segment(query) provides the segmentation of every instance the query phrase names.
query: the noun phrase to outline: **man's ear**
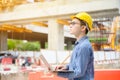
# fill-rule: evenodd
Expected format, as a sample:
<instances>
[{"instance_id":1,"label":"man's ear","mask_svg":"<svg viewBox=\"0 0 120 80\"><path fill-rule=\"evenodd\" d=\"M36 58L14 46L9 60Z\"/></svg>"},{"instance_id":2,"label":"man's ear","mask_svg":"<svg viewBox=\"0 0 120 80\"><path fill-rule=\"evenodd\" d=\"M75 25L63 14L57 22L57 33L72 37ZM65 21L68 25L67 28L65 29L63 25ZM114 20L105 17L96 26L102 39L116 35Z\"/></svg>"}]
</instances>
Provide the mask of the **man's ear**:
<instances>
[{"instance_id":1,"label":"man's ear","mask_svg":"<svg viewBox=\"0 0 120 80\"><path fill-rule=\"evenodd\" d=\"M86 30L86 26L84 25L82 25L82 31L85 31Z\"/></svg>"}]
</instances>

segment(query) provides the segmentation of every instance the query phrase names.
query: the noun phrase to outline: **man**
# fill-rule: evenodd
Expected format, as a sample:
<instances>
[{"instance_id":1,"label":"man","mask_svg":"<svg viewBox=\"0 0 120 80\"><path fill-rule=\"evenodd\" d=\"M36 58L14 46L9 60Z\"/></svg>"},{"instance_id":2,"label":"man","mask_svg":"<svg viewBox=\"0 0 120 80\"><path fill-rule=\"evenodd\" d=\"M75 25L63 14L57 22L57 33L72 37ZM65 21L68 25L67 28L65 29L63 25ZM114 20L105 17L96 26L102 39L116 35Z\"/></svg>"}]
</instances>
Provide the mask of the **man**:
<instances>
[{"instance_id":1,"label":"man","mask_svg":"<svg viewBox=\"0 0 120 80\"><path fill-rule=\"evenodd\" d=\"M57 75L62 77L67 78L70 80L94 80L94 60L92 47L87 36L88 30L89 32L92 28L92 19L90 15L88 13L82 12L83 13L79 13L72 17L72 20L70 24L70 33L74 35L76 38L76 40L72 55L69 63L67 66L58 66L57 69L64 70L73 70L72 74L71 72L66 72L68 73L62 72L64 73L59 72Z\"/></svg>"}]
</instances>

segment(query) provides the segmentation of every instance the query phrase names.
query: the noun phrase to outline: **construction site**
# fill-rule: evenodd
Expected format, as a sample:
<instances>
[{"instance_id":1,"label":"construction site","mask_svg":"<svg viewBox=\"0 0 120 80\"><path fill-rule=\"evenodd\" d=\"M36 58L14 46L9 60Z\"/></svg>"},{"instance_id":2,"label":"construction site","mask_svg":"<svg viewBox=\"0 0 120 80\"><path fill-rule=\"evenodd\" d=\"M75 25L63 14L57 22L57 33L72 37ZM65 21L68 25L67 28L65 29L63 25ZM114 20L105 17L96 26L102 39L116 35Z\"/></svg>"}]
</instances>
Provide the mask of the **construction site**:
<instances>
[{"instance_id":1,"label":"construction site","mask_svg":"<svg viewBox=\"0 0 120 80\"><path fill-rule=\"evenodd\" d=\"M94 56L95 80L118 80L120 79L119 74L120 76L120 0L0 0L0 80L22 80L20 79L27 80L67 80L69 79L59 77L50 73L47 69L47 67L40 57L41 53L43 55L49 64L53 66L60 65L65 65L69 63L73 48L76 40L74 36L69 33L70 32L69 28L70 24L69 23L71 20L71 16L72 16L79 12L85 12L89 13L92 17L93 23L93 27L91 31L87 35L92 46L94 52ZM26 46L25 42L35 42L37 41L40 47L36 50L21 49L21 45L15 45L14 48L9 48L8 44L8 40L19 40L23 41L23 46ZM26 59L32 63L33 64L24 65L24 68L22 62ZM14 62L13 60L8 58L9 57L3 57L7 55L8 56L14 55ZM16 42L20 44L20 41ZM29 46L25 47L29 49Z\"/></svg>"}]
</instances>

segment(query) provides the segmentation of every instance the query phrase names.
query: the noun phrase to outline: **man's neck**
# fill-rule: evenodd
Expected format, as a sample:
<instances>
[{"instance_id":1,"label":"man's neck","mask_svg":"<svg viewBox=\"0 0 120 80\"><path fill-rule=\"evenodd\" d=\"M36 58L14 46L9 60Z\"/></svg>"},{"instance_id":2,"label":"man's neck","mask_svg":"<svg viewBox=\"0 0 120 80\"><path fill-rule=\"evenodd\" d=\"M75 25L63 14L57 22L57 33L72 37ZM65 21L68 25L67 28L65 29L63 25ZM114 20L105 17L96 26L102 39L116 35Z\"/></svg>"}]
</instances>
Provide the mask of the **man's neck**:
<instances>
[{"instance_id":1,"label":"man's neck","mask_svg":"<svg viewBox=\"0 0 120 80\"><path fill-rule=\"evenodd\" d=\"M85 34L81 34L83 35L76 36L77 41L78 41L83 37L87 35Z\"/></svg>"}]
</instances>

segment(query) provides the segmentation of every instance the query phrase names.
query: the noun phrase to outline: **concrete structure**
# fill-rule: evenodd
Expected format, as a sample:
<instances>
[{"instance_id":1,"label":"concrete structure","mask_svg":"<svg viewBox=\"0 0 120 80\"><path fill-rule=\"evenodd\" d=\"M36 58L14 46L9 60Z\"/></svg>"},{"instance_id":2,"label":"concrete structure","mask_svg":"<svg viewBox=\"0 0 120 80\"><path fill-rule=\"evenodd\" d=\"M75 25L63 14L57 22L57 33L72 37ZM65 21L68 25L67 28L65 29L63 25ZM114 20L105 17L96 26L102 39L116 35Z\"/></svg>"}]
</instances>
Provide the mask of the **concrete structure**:
<instances>
[{"instance_id":1,"label":"concrete structure","mask_svg":"<svg viewBox=\"0 0 120 80\"><path fill-rule=\"evenodd\" d=\"M91 14L94 19L97 18L105 17L106 18L112 18L116 16L120 15L120 1L118 0L53 0L55 1L46 2L40 3L42 2L34 3L24 4L17 6L15 6L12 12L8 12L0 13L0 25L5 24L21 25L25 25L32 24L32 22L43 22L47 24L48 24L48 48L54 50L63 50L64 48L64 34L66 38L69 37L73 37L70 35L71 36L67 35L66 34L63 27L65 25L60 24L56 22L58 19L69 20L71 15L75 14L79 12L85 11ZM40 41L44 44L46 40L47 39L43 40L43 38L41 38L45 36L41 36L37 35L37 37L42 37L40 38L34 38L31 33L31 39L30 38L26 38L26 39L34 40L38 39ZM47 35L47 33L42 33L39 29L35 30L32 29L34 28L29 27L28 28L33 30L33 32L37 32L44 35L45 34ZM8 42L2 42L4 43L0 43L0 46L7 46L6 43ZM0 48L0 50L5 50L8 48L4 47L2 48ZM0 34L1 39L0 41L1 41L6 41L4 38L4 40L3 39ZM6 34L6 36L5 39L8 36ZM26 37L30 36L28 35L26 35ZM10 38L9 35L8 38Z\"/></svg>"},{"instance_id":2,"label":"concrete structure","mask_svg":"<svg viewBox=\"0 0 120 80\"><path fill-rule=\"evenodd\" d=\"M1 33L0 31L0 50L4 50L3 51L7 50L7 45L6 47L7 43L7 32L2 31Z\"/></svg>"}]
</instances>

